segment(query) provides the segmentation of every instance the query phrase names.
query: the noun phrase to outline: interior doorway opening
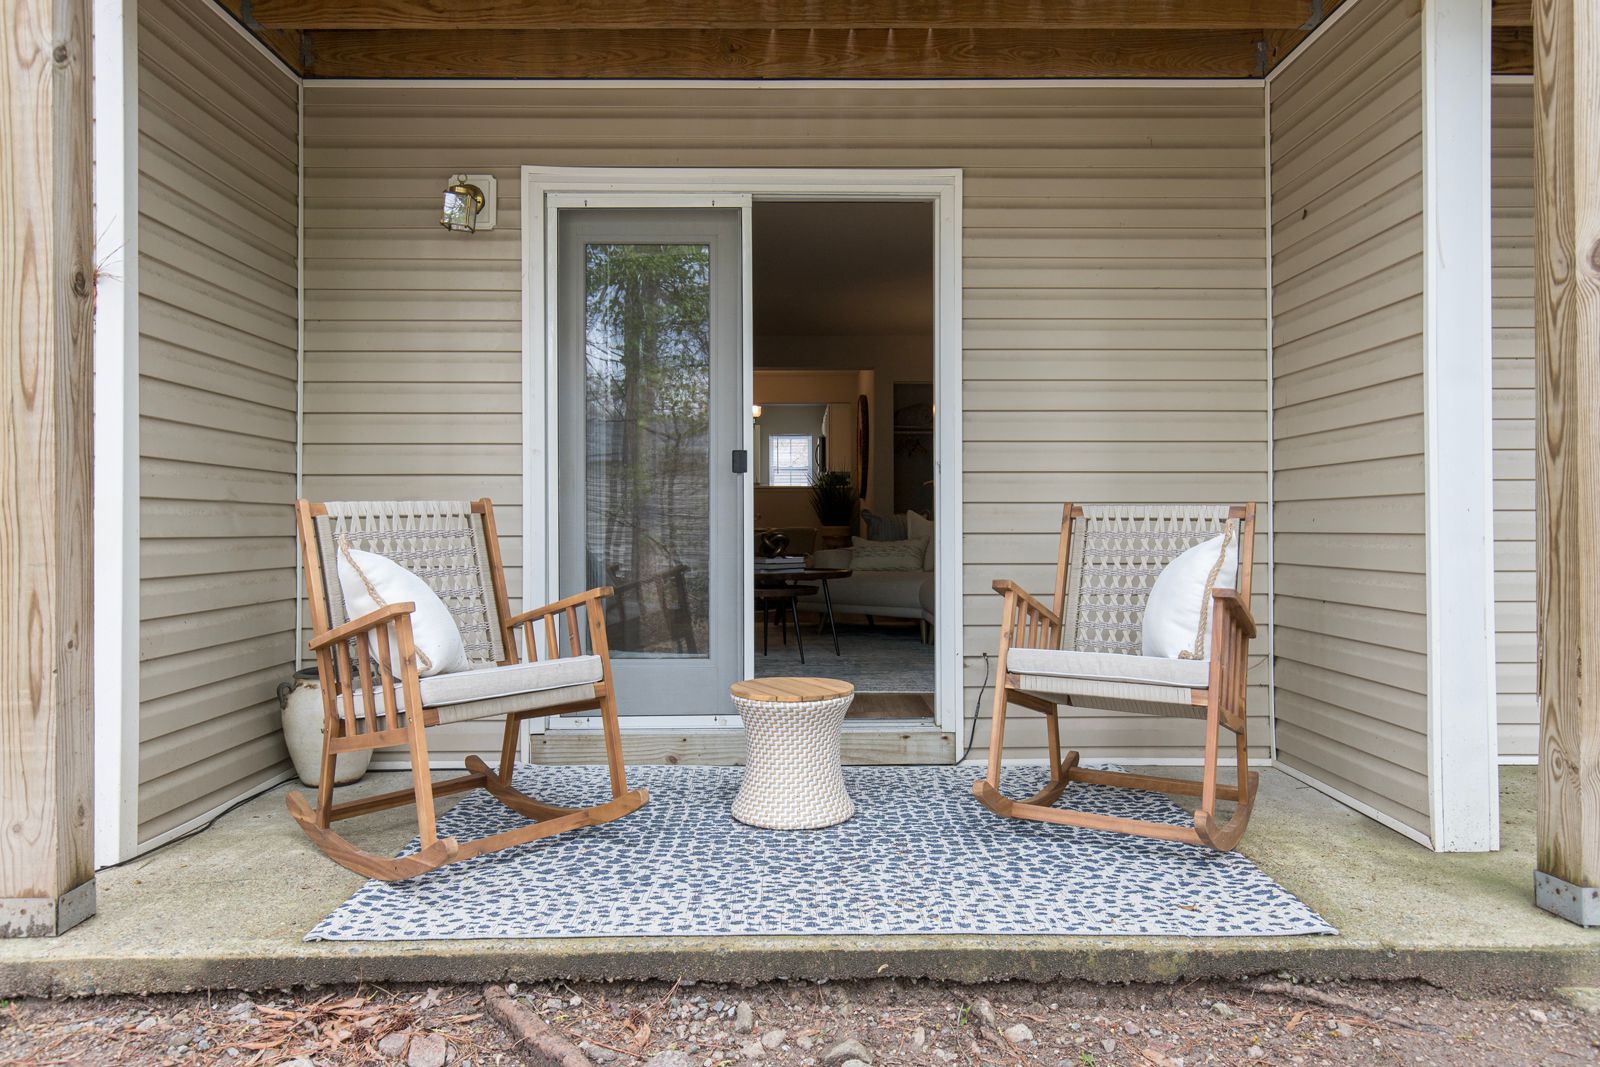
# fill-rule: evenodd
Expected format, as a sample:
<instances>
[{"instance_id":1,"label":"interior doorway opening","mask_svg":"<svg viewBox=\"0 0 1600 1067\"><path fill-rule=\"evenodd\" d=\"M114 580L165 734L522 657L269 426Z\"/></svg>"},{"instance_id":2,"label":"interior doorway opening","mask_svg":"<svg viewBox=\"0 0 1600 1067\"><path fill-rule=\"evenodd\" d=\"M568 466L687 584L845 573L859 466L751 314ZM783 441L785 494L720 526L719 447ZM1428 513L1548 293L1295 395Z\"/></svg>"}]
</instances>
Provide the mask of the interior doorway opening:
<instances>
[{"instance_id":1,"label":"interior doorway opening","mask_svg":"<svg viewBox=\"0 0 1600 1067\"><path fill-rule=\"evenodd\" d=\"M754 674L759 677L806 674L849 680L858 690L850 719L890 719L931 726L936 715L938 573L935 564L935 205L927 201L755 201L752 212L752 444L754 559Z\"/></svg>"}]
</instances>

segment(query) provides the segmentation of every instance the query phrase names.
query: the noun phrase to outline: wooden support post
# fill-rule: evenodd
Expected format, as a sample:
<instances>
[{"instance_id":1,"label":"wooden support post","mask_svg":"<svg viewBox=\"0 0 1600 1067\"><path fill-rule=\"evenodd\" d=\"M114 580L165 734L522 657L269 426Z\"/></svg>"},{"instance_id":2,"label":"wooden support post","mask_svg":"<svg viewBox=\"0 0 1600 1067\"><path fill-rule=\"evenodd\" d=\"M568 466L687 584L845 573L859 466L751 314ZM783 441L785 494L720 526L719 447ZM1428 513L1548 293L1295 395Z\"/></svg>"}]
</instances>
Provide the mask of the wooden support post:
<instances>
[{"instance_id":1,"label":"wooden support post","mask_svg":"<svg viewBox=\"0 0 1600 1067\"><path fill-rule=\"evenodd\" d=\"M91 524L91 324L93 291L89 0L11 0L0 23L0 936L54 935L94 913L92 789Z\"/></svg>"},{"instance_id":2,"label":"wooden support post","mask_svg":"<svg viewBox=\"0 0 1600 1067\"><path fill-rule=\"evenodd\" d=\"M1536 0L1534 18L1535 62L1535 327L1537 364L1538 680L1541 742L1538 797L1536 899L1540 906L1584 925L1600 925L1600 164L1600 8L1591 0Z\"/></svg>"}]
</instances>

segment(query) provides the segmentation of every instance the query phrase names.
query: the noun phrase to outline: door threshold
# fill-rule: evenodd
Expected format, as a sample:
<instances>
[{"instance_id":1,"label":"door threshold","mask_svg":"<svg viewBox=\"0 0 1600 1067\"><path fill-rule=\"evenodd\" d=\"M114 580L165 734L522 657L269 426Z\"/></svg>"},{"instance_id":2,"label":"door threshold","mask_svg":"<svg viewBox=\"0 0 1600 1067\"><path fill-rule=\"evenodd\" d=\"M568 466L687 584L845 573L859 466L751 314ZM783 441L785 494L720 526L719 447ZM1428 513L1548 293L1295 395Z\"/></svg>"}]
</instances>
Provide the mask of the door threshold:
<instances>
[{"instance_id":1,"label":"door threshold","mask_svg":"<svg viewBox=\"0 0 1600 1067\"><path fill-rule=\"evenodd\" d=\"M847 765L887 764L892 765L947 764L954 762L956 736L933 725L912 725L884 720L847 721L841 737L841 760ZM623 733L623 747L628 764L741 765L745 759L745 743L743 730L708 728L669 730L628 730ZM540 764L588 764L605 762L604 736L598 731L559 730L530 735L529 762Z\"/></svg>"}]
</instances>

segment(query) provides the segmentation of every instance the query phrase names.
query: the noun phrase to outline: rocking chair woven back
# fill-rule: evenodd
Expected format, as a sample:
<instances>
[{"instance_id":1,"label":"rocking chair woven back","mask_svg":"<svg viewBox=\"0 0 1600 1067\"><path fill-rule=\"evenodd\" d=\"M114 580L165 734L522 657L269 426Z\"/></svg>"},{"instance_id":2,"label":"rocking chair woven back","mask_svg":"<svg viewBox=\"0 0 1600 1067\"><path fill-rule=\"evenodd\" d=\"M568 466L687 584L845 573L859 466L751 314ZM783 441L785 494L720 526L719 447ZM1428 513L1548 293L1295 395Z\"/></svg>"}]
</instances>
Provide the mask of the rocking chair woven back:
<instances>
[{"instance_id":1,"label":"rocking chair woven back","mask_svg":"<svg viewBox=\"0 0 1600 1067\"><path fill-rule=\"evenodd\" d=\"M1159 573L1179 554L1229 529L1239 543L1240 574L1218 576L1217 587L1234 588L1249 601L1254 509L1223 505L1069 505L1064 512L1053 607L1062 620L1062 650L1142 655L1142 623L1148 594Z\"/></svg>"},{"instance_id":2,"label":"rocking chair woven back","mask_svg":"<svg viewBox=\"0 0 1600 1067\"><path fill-rule=\"evenodd\" d=\"M346 538L351 548L384 555L421 578L444 601L461 633L469 660L475 667L507 660L503 621L508 605L489 500L474 501L335 501L322 504L314 518L320 567L330 629L348 621L337 570L339 539Z\"/></svg>"}]
</instances>

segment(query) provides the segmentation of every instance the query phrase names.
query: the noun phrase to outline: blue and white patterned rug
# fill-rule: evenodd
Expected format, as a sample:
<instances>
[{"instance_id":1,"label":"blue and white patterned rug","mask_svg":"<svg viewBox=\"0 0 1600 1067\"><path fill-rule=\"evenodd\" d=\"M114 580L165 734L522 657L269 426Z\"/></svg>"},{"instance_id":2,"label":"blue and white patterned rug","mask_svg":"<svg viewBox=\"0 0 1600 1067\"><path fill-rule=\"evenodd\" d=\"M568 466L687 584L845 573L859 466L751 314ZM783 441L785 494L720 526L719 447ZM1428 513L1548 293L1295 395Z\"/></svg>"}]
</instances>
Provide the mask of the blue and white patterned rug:
<instances>
[{"instance_id":1,"label":"blue and white patterned rug","mask_svg":"<svg viewBox=\"0 0 1600 1067\"><path fill-rule=\"evenodd\" d=\"M1328 923L1243 855L1117 834L998 818L969 793L978 767L847 767L844 774L858 813L844 825L813 831L766 831L738 824L728 813L743 771L737 767L642 766L628 769L630 786L650 789L650 804L622 820L464 861L403 882L370 881L310 932L306 940L401 940L655 935L922 934L1245 936L1336 933ZM1060 803L1085 810L1182 824L1190 817L1167 797L1143 791L1074 784ZM519 788L548 802L575 806L608 796L603 767L521 767L514 777ZM522 820L479 790L440 817L440 834L471 840L521 824ZM1002 785L1011 796L1030 796L1046 781L1043 767L1009 767Z\"/></svg>"}]
</instances>

